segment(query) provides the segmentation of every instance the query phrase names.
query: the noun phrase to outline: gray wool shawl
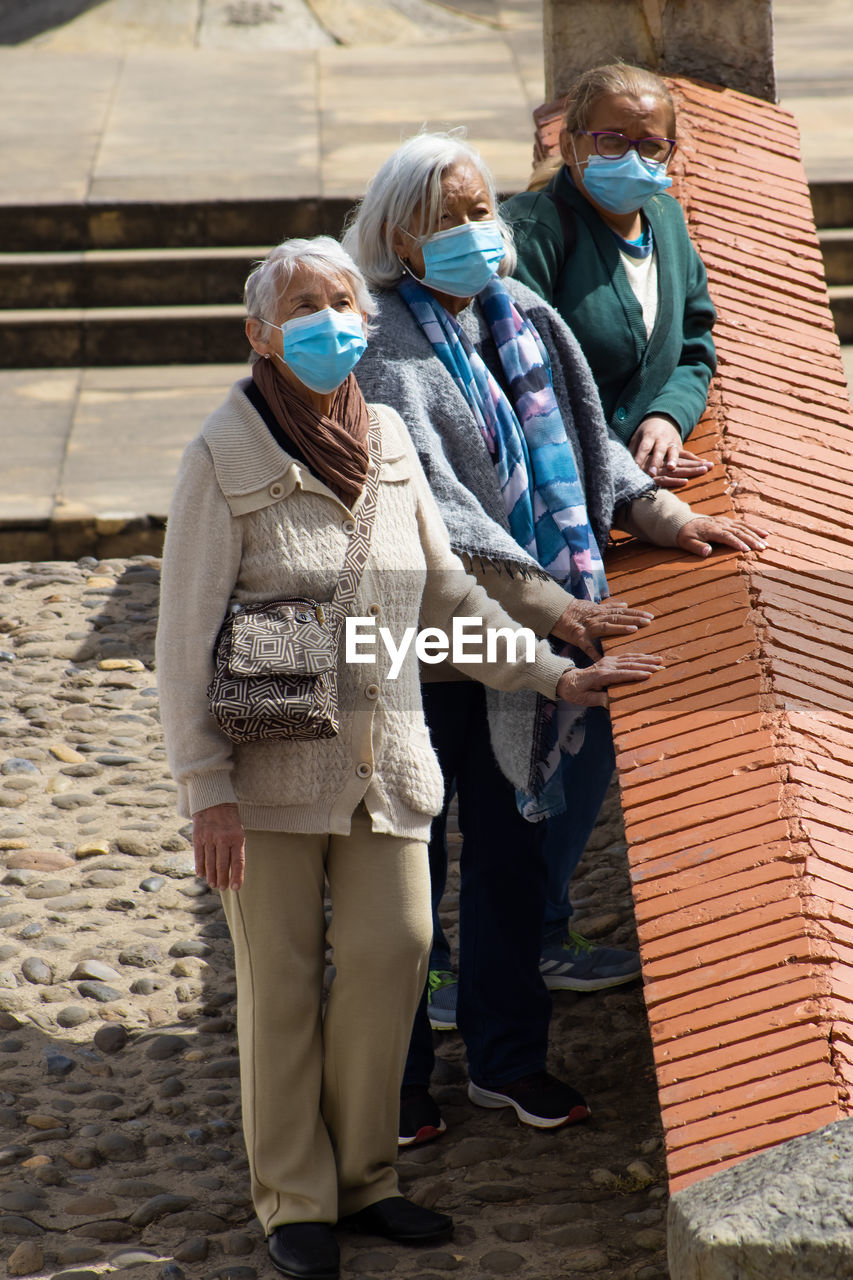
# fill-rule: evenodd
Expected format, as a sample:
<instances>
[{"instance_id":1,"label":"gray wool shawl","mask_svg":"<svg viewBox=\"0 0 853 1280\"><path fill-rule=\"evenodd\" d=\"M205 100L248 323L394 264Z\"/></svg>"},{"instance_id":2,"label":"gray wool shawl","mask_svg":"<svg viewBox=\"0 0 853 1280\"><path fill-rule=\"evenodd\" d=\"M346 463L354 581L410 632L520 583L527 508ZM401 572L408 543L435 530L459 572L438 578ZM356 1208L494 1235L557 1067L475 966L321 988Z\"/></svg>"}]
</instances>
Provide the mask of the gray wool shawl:
<instances>
[{"instance_id":1,"label":"gray wool shawl","mask_svg":"<svg viewBox=\"0 0 853 1280\"><path fill-rule=\"evenodd\" d=\"M456 552L474 564L478 560L488 561L513 574L542 574L541 568L512 537L497 477L488 449L469 405L397 290L378 292L379 313L371 328L367 349L354 372L367 402L388 404L401 415L411 435ZM640 497L654 487L649 477L637 467L625 446L608 433L595 384L577 340L557 312L527 287L511 279L503 281L514 301L537 329L550 358L554 389L586 496L589 521L602 550L606 544L615 509ZM487 691L491 743L498 763L514 786L529 791L532 772L531 752L537 695ZM476 300L456 318L498 382L506 387L497 350L482 310Z\"/></svg>"}]
</instances>

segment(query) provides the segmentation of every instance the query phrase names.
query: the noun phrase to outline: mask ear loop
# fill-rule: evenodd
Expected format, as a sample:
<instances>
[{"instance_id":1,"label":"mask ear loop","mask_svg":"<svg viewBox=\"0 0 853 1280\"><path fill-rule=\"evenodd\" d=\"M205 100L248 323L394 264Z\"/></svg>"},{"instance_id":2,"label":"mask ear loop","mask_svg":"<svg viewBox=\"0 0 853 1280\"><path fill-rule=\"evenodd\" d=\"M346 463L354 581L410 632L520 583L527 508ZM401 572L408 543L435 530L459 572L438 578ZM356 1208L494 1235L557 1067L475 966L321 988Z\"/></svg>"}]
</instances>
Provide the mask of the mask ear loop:
<instances>
[{"instance_id":1,"label":"mask ear loop","mask_svg":"<svg viewBox=\"0 0 853 1280\"><path fill-rule=\"evenodd\" d=\"M267 321L258 316L252 317L260 323L268 326L273 329L282 330L282 326L277 325L272 322ZM262 358L266 360L270 359L270 353L264 353ZM281 356L282 363L286 363Z\"/></svg>"}]
</instances>

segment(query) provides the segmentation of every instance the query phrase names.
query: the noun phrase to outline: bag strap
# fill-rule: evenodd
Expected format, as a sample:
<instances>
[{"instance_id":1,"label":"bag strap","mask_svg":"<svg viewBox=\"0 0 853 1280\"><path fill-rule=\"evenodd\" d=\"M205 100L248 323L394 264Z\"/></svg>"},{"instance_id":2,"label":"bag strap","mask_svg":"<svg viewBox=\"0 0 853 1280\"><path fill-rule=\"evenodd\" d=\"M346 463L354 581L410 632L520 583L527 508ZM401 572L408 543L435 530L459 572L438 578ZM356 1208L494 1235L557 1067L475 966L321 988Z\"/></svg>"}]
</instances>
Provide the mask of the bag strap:
<instances>
[{"instance_id":1,"label":"bag strap","mask_svg":"<svg viewBox=\"0 0 853 1280\"><path fill-rule=\"evenodd\" d=\"M378 418L373 410L369 409L369 425L367 441L369 456L369 463L361 502L358 512L353 514L354 530L351 536L346 555L330 606L330 611L346 614L354 603L359 583L369 555L377 502L381 458L381 437Z\"/></svg>"}]
</instances>

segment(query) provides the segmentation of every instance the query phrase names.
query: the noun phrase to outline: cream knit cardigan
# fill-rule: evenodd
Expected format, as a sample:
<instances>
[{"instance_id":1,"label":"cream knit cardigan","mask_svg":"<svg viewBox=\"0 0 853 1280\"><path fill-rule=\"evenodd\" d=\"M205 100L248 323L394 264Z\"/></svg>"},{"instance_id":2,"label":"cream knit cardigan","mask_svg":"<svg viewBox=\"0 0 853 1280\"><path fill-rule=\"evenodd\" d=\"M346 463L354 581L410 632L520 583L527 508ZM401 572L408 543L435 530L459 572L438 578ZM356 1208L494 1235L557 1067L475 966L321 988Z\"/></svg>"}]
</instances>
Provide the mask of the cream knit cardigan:
<instances>
[{"instance_id":1,"label":"cream knit cardigan","mask_svg":"<svg viewBox=\"0 0 853 1280\"><path fill-rule=\"evenodd\" d=\"M184 452L167 526L156 655L164 733L171 770L179 786L179 811L184 817L214 804L237 801L245 828L310 833L348 834L352 812L364 800L376 831L425 840L443 798L443 782L423 718L417 662L412 644L397 679L389 679L390 657L378 641L370 663L345 663L342 644L338 672L341 724L336 738L314 741L266 741L234 746L219 730L208 709L206 689L211 678L214 641L230 601L243 603L304 596L326 602L332 597L352 528L351 511L321 482L279 447L244 393L246 380L238 382ZM431 625L451 634L453 617L481 618L483 628L518 627L464 569L454 552L405 426L394 410L377 405L382 454L377 507L370 553L353 612L389 628L398 645L405 627ZM460 669L497 689L535 691L554 699L558 678L571 663L557 656L543 640L537 644L535 664L526 664L522 647L516 662L457 663Z\"/></svg>"}]
</instances>

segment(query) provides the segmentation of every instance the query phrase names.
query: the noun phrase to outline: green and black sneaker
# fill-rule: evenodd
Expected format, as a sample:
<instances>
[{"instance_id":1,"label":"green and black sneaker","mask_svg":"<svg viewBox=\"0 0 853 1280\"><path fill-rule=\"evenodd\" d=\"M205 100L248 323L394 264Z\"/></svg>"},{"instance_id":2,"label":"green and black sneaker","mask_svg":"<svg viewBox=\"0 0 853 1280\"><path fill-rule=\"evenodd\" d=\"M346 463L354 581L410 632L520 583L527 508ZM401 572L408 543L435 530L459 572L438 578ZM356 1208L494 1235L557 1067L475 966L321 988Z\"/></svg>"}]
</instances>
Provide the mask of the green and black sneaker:
<instances>
[{"instance_id":1,"label":"green and black sneaker","mask_svg":"<svg viewBox=\"0 0 853 1280\"><path fill-rule=\"evenodd\" d=\"M457 1029L456 1012L458 983L456 977L451 971L435 970L430 969L428 976L428 1015L431 1027L435 1030L450 1031Z\"/></svg>"}]
</instances>

